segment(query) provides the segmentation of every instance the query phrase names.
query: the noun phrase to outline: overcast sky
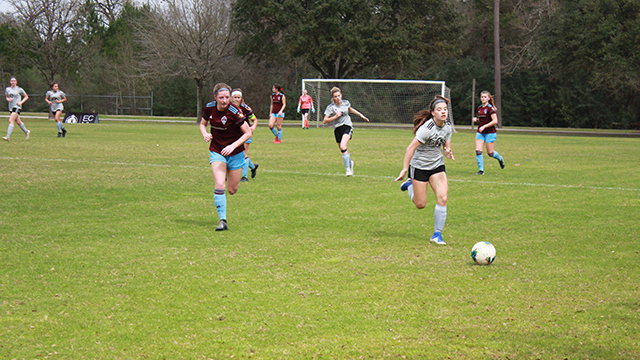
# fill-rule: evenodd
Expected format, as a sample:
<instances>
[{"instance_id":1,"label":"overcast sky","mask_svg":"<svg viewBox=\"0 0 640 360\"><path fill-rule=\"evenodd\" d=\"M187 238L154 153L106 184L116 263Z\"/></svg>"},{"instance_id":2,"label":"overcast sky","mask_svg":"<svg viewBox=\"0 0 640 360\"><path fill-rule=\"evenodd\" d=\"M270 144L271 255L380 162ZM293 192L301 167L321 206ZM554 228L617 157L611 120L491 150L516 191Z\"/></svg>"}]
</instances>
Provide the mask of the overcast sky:
<instances>
[{"instance_id":1,"label":"overcast sky","mask_svg":"<svg viewBox=\"0 0 640 360\"><path fill-rule=\"evenodd\" d=\"M10 4L6 1L4 0L0 0L0 12L4 12L5 13L10 12L11 8Z\"/></svg>"}]
</instances>

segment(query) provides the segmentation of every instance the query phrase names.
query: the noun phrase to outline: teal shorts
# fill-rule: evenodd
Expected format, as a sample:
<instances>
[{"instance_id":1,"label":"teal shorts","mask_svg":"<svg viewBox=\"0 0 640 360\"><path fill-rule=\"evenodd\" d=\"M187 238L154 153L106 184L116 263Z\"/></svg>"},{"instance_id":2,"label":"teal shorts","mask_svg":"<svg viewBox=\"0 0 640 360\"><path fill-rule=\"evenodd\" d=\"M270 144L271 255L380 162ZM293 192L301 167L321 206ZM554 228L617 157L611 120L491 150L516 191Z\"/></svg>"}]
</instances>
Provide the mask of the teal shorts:
<instances>
[{"instance_id":1,"label":"teal shorts","mask_svg":"<svg viewBox=\"0 0 640 360\"><path fill-rule=\"evenodd\" d=\"M252 140L252 137L248 139L245 143L247 144L251 144Z\"/></svg>"},{"instance_id":2,"label":"teal shorts","mask_svg":"<svg viewBox=\"0 0 640 360\"><path fill-rule=\"evenodd\" d=\"M231 171L240 169L244 166L245 162L244 152L241 152L235 155L229 156L223 156L216 152L210 151L210 163L217 162L222 162L227 164L227 170Z\"/></svg>"},{"instance_id":3,"label":"teal shorts","mask_svg":"<svg viewBox=\"0 0 640 360\"><path fill-rule=\"evenodd\" d=\"M283 113L280 115L279 115L276 113L271 113L271 116L275 118L283 118L285 117L285 113Z\"/></svg>"},{"instance_id":4,"label":"teal shorts","mask_svg":"<svg viewBox=\"0 0 640 360\"><path fill-rule=\"evenodd\" d=\"M482 134L477 132L476 135L476 139L484 141L486 143L492 143L496 142L497 138L497 133Z\"/></svg>"}]
</instances>

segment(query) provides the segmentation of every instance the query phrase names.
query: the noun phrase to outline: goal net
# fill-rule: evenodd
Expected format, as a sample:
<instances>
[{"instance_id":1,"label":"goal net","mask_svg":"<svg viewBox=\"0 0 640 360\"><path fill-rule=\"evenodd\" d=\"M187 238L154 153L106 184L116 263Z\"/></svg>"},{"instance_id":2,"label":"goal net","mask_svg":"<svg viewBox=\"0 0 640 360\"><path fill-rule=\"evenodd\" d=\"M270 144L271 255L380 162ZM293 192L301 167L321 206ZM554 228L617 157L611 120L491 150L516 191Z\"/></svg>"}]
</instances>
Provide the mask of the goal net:
<instances>
[{"instance_id":1,"label":"goal net","mask_svg":"<svg viewBox=\"0 0 640 360\"><path fill-rule=\"evenodd\" d=\"M413 117L418 111L427 109L436 94L450 99L450 90L443 81L409 80L382 80L360 79L302 79L302 90L306 89L308 94L312 97L316 111L316 114L309 114L309 122L316 121L316 127L320 126L324 117L324 110L331 101L331 95L330 90L334 87L340 88L343 98L350 101L351 105L366 116L373 124L413 124ZM453 125L453 116L450 105L449 112L449 118ZM352 116L353 122L358 122L361 118Z\"/></svg>"}]
</instances>

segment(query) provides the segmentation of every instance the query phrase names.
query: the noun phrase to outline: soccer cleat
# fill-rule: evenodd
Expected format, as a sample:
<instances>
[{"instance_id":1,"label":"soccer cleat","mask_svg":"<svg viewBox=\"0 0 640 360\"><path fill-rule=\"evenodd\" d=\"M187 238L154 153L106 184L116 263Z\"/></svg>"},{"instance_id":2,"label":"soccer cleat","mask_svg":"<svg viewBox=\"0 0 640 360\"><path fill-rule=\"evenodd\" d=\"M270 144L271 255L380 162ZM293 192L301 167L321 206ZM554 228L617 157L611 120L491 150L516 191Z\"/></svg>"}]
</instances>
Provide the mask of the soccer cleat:
<instances>
[{"instance_id":1,"label":"soccer cleat","mask_svg":"<svg viewBox=\"0 0 640 360\"><path fill-rule=\"evenodd\" d=\"M484 175L484 171L479 171L474 175Z\"/></svg>"},{"instance_id":2,"label":"soccer cleat","mask_svg":"<svg viewBox=\"0 0 640 360\"><path fill-rule=\"evenodd\" d=\"M61 131L60 133L59 131L57 136L59 139L62 135Z\"/></svg>"},{"instance_id":3,"label":"soccer cleat","mask_svg":"<svg viewBox=\"0 0 640 360\"><path fill-rule=\"evenodd\" d=\"M62 131L62 137L65 137L67 132L66 129L63 128Z\"/></svg>"},{"instance_id":4,"label":"soccer cleat","mask_svg":"<svg viewBox=\"0 0 640 360\"><path fill-rule=\"evenodd\" d=\"M259 165L254 163L254 167L255 168L251 169L251 178L255 178L257 170L259 166Z\"/></svg>"},{"instance_id":5,"label":"soccer cleat","mask_svg":"<svg viewBox=\"0 0 640 360\"><path fill-rule=\"evenodd\" d=\"M2 137L3 140L8 141L11 139L7 136L4 137Z\"/></svg>"},{"instance_id":6,"label":"soccer cleat","mask_svg":"<svg viewBox=\"0 0 640 360\"><path fill-rule=\"evenodd\" d=\"M281 143L281 139L280 141L276 136L275 139L273 143L275 144L279 144Z\"/></svg>"},{"instance_id":7,"label":"soccer cleat","mask_svg":"<svg viewBox=\"0 0 640 360\"><path fill-rule=\"evenodd\" d=\"M501 169L504 169L505 166L504 159L505 158L501 158L499 161Z\"/></svg>"},{"instance_id":8,"label":"soccer cleat","mask_svg":"<svg viewBox=\"0 0 640 360\"><path fill-rule=\"evenodd\" d=\"M354 163L355 162L351 161L351 166L346 171L346 176L353 176L354 172L353 167L354 167Z\"/></svg>"},{"instance_id":9,"label":"soccer cleat","mask_svg":"<svg viewBox=\"0 0 640 360\"><path fill-rule=\"evenodd\" d=\"M446 242L443 240L440 232L435 232L432 236L430 240L432 242L439 245L446 245Z\"/></svg>"},{"instance_id":10,"label":"soccer cleat","mask_svg":"<svg viewBox=\"0 0 640 360\"><path fill-rule=\"evenodd\" d=\"M407 191L410 185L411 187L412 183L412 179L410 177L409 179L402 183L400 188L402 192L403 191Z\"/></svg>"},{"instance_id":11,"label":"soccer cleat","mask_svg":"<svg viewBox=\"0 0 640 360\"><path fill-rule=\"evenodd\" d=\"M25 140L29 140L30 132L30 130L27 130L26 134L25 132Z\"/></svg>"},{"instance_id":12,"label":"soccer cleat","mask_svg":"<svg viewBox=\"0 0 640 360\"><path fill-rule=\"evenodd\" d=\"M228 226L226 220L222 219L224 220L220 220L220 222L218 226L216 227L215 231L223 231L228 230Z\"/></svg>"},{"instance_id":13,"label":"soccer cleat","mask_svg":"<svg viewBox=\"0 0 640 360\"><path fill-rule=\"evenodd\" d=\"M249 181L248 178L243 176L240 180L240 182L247 182Z\"/></svg>"}]
</instances>

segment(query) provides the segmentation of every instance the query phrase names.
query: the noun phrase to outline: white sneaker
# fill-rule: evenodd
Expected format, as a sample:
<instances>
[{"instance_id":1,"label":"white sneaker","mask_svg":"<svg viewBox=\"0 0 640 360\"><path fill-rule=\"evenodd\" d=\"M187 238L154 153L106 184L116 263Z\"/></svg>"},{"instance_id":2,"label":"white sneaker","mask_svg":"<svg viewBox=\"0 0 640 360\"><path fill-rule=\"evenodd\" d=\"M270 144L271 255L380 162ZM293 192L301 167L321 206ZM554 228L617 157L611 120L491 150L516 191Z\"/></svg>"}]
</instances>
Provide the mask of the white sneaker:
<instances>
[{"instance_id":1,"label":"white sneaker","mask_svg":"<svg viewBox=\"0 0 640 360\"><path fill-rule=\"evenodd\" d=\"M351 167L346 170L346 176L352 176L354 173L353 169L354 163L355 162L351 161Z\"/></svg>"},{"instance_id":2,"label":"white sneaker","mask_svg":"<svg viewBox=\"0 0 640 360\"><path fill-rule=\"evenodd\" d=\"M30 130L26 130L28 131L25 133L25 140L29 140Z\"/></svg>"},{"instance_id":3,"label":"white sneaker","mask_svg":"<svg viewBox=\"0 0 640 360\"><path fill-rule=\"evenodd\" d=\"M2 140L9 141L9 137L6 136L1 138L4 139Z\"/></svg>"}]
</instances>

